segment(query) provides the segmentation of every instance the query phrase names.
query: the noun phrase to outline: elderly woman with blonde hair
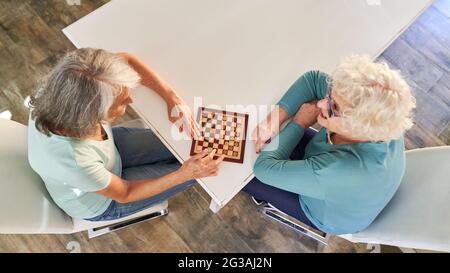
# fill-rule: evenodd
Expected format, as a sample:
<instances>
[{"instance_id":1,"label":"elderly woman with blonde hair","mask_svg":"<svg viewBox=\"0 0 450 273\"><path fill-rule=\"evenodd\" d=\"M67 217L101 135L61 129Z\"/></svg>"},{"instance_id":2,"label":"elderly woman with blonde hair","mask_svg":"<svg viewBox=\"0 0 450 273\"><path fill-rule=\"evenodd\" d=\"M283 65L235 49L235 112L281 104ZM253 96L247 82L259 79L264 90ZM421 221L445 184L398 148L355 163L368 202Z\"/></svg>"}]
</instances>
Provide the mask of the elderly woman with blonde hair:
<instances>
[{"instance_id":1,"label":"elderly woman with blonde hair","mask_svg":"<svg viewBox=\"0 0 450 273\"><path fill-rule=\"evenodd\" d=\"M204 153L192 157L181 165L172 154L149 129L117 127L111 129L111 122L124 114L128 104L132 103L131 89L140 84L148 87L159 94L165 101L169 115L168 119L191 135L196 133L196 127L189 109L170 86L159 77L154 71L135 56L125 53L112 53L101 49L83 48L66 54L47 77L36 95L32 97L28 133L28 154L31 167L41 176L48 191L57 205L72 217L95 221L112 220L130 215L169 198L179 192L187 189L195 183L194 178L198 178L217 175L222 157L214 160L214 152L208 155Z\"/></svg>"},{"instance_id":2,"label":"elderly woman with blonde hair","mask_svg":"<svg viewBox=\"0 0 450 273\"><path fill-rule=\"evenodd\" d=\"M318 71L310 71L301 76L290 88L278 103L279 108L271 113L257 128L254 133L255 148L260 154L254 166L255 178L243 189L257 200L263 201L312 227L331 234L355 233L368 227L390 200L398 188L405 170L405 163L403 133L412 126L411 112L415 105L415 101L406 82L397 71L390 69L387 64L373 62L368 56L351 56L343 61L330 76ZM322 128L318 133L310 127L318 121ZM292 118L282 130L277 129L290 118ZM268 140L277 137L272 141L267 145Z\"/></svg>"}]
</instances>

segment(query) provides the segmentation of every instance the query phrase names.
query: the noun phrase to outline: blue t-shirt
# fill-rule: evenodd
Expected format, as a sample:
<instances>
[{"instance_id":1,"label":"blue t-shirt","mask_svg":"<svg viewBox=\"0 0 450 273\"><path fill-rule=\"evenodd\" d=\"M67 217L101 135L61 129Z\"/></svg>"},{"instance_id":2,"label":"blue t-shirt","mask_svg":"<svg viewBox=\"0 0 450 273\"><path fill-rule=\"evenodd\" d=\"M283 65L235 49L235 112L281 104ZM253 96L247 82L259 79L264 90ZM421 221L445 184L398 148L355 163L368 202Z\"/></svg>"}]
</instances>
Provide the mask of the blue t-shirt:
<instances>
[{"instance_id":1,"label":"blue t-shirt","mask_svg":"<svg viewBox=\"0 0 450 273\"><path fill-rule=\"evenodd\" d=\"M81 140L52 134L48 137L37 130L34 122L30 117L28 129L28 156L29 162L34 171L38 173L44 182L47 189L55 203L69 215L76 218L86 219L95 217L105 212L112 200L94 192L107 188L113 175L121 176L122 165L120 156L114 144L113 136L110 124L106 123L102 124L108 136L107 140L102 141L90 140Z\"/></svg>"}]
</instances>

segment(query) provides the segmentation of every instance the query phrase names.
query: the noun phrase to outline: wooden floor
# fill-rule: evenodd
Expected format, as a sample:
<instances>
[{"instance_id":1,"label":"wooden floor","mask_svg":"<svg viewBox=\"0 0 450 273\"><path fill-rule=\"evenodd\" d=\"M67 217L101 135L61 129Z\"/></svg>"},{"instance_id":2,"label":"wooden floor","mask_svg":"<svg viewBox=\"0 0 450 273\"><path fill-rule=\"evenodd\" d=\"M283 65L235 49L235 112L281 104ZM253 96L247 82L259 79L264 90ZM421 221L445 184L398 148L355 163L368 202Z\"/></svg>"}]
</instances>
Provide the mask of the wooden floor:
<instances>
[{"instance_id":1,"label":"wooden floor","mask_svg":"<svg viewBox=\"0 0 450 273\"><path fill-rule=\"evenodd\" d=\"M210 199L200 186L196 186L170 200L170 214L166 217L133 226L129 228L91 240L87 239L86 233L79 233L71 235L0 235L0 252L69 252L73 245L79 245L82 252L364 252L368 251L365 244L353 244L337 237L332 237L328 246L324 246L283 226L266 219L246 195L241 193L216 215L208 209ZM81 5L70 6L63 0L0 0L0 115L7 115L10 111L13 120L26 124L28 113L24 105L25 98L33 93L39 80L45 75L65 52L75 49L60 30L107 2L107 0L81 0ZM439 0L429 9L398 39L379 57L394 67L402 71L413 88L417 101L416 126L406 134L407 149L450 144L450 30L450 0ZM395 253L399 249L383 246L382 251ZM128 112L125 120L133 117L134 113Z\"/></svg>"}]
</instances>

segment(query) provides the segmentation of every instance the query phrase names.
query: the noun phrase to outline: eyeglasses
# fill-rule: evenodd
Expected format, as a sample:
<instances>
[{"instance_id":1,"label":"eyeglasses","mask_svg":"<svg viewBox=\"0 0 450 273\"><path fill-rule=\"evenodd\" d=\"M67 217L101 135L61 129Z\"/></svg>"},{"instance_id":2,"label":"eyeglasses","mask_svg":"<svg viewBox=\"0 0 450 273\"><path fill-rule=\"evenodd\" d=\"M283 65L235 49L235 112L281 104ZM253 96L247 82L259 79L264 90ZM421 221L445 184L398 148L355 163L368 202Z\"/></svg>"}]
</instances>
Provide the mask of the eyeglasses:
<instances>
[{"instance_id":1,"label":"eyeglasses","mask_svg":"<svg viewBox=\"0 0 450 273\"><path fill-rule=\"evenodd\" d=\"M335 117L339 117L340 115L338 109L338 107L335 101L331 96L333 87L332 84L331 80L330 82L327 83L327 90L325 99L327 100L327 104L328 116L330 118ZM327 135L328 143L332 145L334 145L334 143L332 141L331 137L333 133L327 128Z\"/></svg>"},{"instance_id":2,"label":"eyeglasses","mask_svg":"<svg viewBox=\"0 0 450 273\"><path fill-rule=\"evenodd\" d=\"M332 118L333 117L339 117L339 112L337 109L337 105L335 101L331 97L332 89L332 85L330 82L327 87L327 93L325 99L327 99L327 103L328 117Z\"/></svg>"}]
</instances>

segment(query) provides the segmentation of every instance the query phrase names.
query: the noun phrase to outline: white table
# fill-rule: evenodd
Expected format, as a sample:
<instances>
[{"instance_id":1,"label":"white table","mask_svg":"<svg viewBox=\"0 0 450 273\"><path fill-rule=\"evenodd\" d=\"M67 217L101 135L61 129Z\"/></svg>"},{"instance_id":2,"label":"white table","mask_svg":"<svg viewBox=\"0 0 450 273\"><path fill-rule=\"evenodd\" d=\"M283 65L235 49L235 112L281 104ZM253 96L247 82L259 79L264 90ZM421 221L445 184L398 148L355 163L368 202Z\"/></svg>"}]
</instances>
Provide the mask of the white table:
<instances>
[{"instance_id":1,"label":"white table","mask_svg":"<svg viewBox=\"0 0 450 273\"><path fill-rule=\"evenodd\" d=\"M113 0L63 30L66 35L78 48L85 47L103 48L114 52L125 51L135 54L155 69L178 93L190 106L194 108L194 97L201 97L203 106L217 105L224 108L229 105L254 106L272 106L299 76L308 70L319 69L329 73L344 56L354 53L367 53L376 57L433 1L424 0L238 0ZM247 141L244 164L224 163L219 176L197 180L212 198L211 209L216 212L229 201L253 178L252 167L256 157L253 145ZM135 102L132 106L181 162L189 158L190 140L179 141L172 136L164 102L154 93L143 86L133 91ZM248 135L252 133L258 119L264 118L265 113L259 115L251 114ZM226 110L244 111L237 106Z\"/></svg>"}]
</instances>

